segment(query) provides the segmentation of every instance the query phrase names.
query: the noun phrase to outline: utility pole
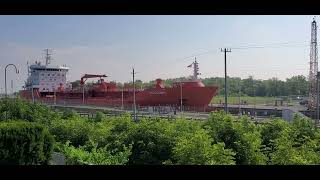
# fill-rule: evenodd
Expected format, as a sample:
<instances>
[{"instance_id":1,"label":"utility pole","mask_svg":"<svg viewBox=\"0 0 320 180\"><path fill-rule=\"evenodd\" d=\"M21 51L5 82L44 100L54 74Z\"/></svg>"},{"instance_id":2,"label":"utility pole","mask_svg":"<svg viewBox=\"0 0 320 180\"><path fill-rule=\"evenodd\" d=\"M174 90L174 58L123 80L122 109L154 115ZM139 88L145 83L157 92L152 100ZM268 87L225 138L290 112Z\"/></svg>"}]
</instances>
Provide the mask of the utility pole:
<instances>
[{"instance_id":1,"label":"utility pole","mask_svg":"<svg viewBox=\"0 0 320 180\"><path fill-rule=\"evenodd\" d=\"M253 76L252 75L252 80L253 90L254 102L254 106L253 115L255 119L256 113L256 99L255 90L255 86Z\"/></svg>"},{"instance_id":2,"label":"utility pole","mask_svg":"<svg viewBox=\"0 0 320 180\"><path fill-rule=\"evenodd\" d=\"M134 70L134 68L131 69L133 69L132 73L133 77L133 104L134 108L133 106L134 114L134 121L138 120L136 118L136 106L135 91L135 74L136 74Z\"/></svg>"},{"instance_id":3,"label":"utility pole","mask_svg":"<svg viewBox=\"0 0 320 180\"><path fill-rule=\"evenodd\" d=\"M223 48L225 49L221 49L221 52L224 52L224 58L225 56L224 60L226 61L224 61L225 67L225 113L228 113L227 102L227 69L226 56L227 52L231 52L231 49Z\"/></svg>"},{"instance_id":4,"label":"utility pole","mask_svg":"<svg viewBox=\"0 0 320 180\"><path fill-rule=\"evenodd\" d=\"M241 110L241 97L240 99L241 93L241 85L240 84L241 78L238 83L239 91L239 117L242 115Z\"/></svg>"},{"instance_id":5,"label":"utility pole","mask_svg":"<svg viewBox=\"0 0 320 180\"><path fill-rule=\"evenodd\" d=\"M183 115L183 103L182 96L183 98L182 93L182 84L184 83L180 82L180 104L181 108L180 106L181 114L181 119Z\"/></svg>"},{"instance_id":6,"label":"utility pole","mask_svg":"<svg viewBox=\"0 0 320 180\"><path fill-rule=\"evenodd\" d=\"M317 84L317 89L316 93L317 91L317 95L316 98L317 96L316 105L316 117L317 117L315 121L315 128L317 128L317 126L319 123L319 82L320 72L317 72L316 79L317 77L316 86Z\"/></svg>"},{"instance_id":7,"label":"utility pole","mask_svg":"<svg viewBox=\"0 0 320 180\"><path fill-rule=\"evenodd\" d=\"M123 90L124 86L123 88L124 84L122 87L122 96L121 107L122 111L124 107L123 106Z\"/></svg>"}]
</instances>

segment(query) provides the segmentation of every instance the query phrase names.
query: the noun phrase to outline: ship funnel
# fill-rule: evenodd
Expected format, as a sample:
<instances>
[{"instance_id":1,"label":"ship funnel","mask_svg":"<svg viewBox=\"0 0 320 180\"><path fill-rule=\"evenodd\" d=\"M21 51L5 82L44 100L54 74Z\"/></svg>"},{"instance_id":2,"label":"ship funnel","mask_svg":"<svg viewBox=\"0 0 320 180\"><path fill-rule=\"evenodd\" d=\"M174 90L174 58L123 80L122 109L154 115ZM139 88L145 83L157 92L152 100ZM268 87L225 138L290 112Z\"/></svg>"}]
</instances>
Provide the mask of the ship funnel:
<instances>
[{"instance_id":1,"label":"ship funnel","mask_svg":"<svg viewBox=\"0 0 320 180\"><path fill-rule=\"evenodd\" d=\"M159 79L156 79L156 88L164 88L164 85L163 80Z\"/></svg>"}]
</instances>

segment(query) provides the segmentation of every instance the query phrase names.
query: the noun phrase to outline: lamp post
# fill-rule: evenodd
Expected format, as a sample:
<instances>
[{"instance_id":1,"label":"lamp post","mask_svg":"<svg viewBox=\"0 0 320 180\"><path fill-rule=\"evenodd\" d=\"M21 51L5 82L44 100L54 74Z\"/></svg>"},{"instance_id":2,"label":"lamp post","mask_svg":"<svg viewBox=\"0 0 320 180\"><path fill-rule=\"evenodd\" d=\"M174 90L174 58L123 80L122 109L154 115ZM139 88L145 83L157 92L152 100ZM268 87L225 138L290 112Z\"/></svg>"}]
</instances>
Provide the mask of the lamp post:
<instances>
[{"instance_id":1,"label":"lamp post","mask_svg":"<svg viewBox=\"0 0 320 180\"><path fill-rule=\"evenodd\" d=\"M6 76L7 78L6 71L7 73L7 69L9 66L13 66L15 68L16 72L16 74L19 74L19 72L17 68L14 64L8 64L5 68L5 96L7 96L7 80Z\"/></svg>"}]
</instances>

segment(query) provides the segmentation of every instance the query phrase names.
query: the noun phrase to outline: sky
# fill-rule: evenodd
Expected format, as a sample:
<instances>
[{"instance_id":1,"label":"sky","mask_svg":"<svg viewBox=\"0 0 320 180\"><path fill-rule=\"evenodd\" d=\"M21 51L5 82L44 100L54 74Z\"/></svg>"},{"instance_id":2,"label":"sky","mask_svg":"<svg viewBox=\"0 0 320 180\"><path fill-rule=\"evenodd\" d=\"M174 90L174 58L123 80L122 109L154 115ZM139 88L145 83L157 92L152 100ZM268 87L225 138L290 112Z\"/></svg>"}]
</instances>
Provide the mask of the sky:
<instances>
[{"instance_id":1,"label":"sky","mask_svg":"<svg viewBox=\"0 0 320 180\"><path fill-rule=\"evenodd\" d=\"M213 77L224 77L224 55L219 49L224 48L231 48L231 52L227 54L227 68L228 76L245 78L252 76L257 79L266 79L274 77L284 80L295 75L308 75L310 55L311 23L314 16L273 16L239 15L235 16L199 15L192 16L186 15L163 16L155 15L143 16L139 15L71 16L41 16L35 15L7 16L1 15L0 20L0 70L2 74L0 84L2 92L4 92L4 69L7 64L12 63L18 67L20 73L17 75L11 66L7 71L7 82L8 92L11 92L11 79L13 83L13 91L21 89L27 77L27 61L31 63L38 61L45 62L43 50L47 48L52 49L52 65L60 65L65 64L71 68L67 77L69 81L79 80L84 73L99 74L105 74L109 77L105 80L120 82L129 82L132 78L131 72L133 67L137 73L136 78L146 82L158 78L172 78L192 75L192 69L186 67L196 58L199 63L200 78ZM241 48L239 47L260 47L258 48Z\"/></svg>"}]
</instances>

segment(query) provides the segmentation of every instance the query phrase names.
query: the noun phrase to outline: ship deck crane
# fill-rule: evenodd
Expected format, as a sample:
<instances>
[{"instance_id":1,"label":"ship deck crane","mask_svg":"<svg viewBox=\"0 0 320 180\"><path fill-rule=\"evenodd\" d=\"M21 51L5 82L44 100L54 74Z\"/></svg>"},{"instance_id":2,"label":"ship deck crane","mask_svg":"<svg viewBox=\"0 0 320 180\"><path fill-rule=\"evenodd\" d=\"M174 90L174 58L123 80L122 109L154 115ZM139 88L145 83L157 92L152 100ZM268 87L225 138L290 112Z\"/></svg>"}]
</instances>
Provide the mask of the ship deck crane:
<instances>
[{"instance_id":1,"label":"ship deck crane","mask_svg":"<svg viewBox=\"0 0 320 180\"><path fill-rule=\"evenodd\" d=\"M82 76L80 82L81 85L83 86L86 80L90 78L97 78L97 77L101 79L103 78L101 77L108 77L104 74L102 75L90 74L86 74Z\"/></svg>"}]
</instances>

